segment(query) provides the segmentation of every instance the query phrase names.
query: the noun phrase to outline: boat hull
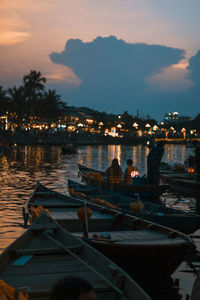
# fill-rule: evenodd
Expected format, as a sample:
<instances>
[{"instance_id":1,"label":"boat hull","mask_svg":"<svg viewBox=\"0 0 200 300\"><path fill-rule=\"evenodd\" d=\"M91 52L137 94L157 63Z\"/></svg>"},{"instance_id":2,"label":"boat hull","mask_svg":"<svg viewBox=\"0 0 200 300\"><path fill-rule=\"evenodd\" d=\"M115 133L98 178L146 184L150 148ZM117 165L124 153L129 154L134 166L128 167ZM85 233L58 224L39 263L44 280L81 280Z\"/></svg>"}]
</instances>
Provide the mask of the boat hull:
<instances>
[{"instance_id":1,"label":"boat hull","mask_svg":"<svg viewBox=\"0 0 200 300\"><path fill-rule=\"evenodd\" d=\"M91 245L116 262L122 267L128 270L130 268L136 273L151 274L151 276L170 276L181 262L193 245L191 239L185 235L179 232L139 218L126 214L122 213L117 210L108 208L88 202L86 206L92 210L92 216L88 223L89 232L89 236L87 240ZM48 208L53 218L62 226L69 231L80 237L83 237L83 225L80 221L77 215L77 208L84 206L84 201L77 198L67 196L53 191L39 184L38 185L29 201L28 206L32 205L36 206L43 203L44 207ZM110 238L106 239L99 237L95 238L94 235L103 236L110 233ZM53 201L54 205L50 205Z\"/></svg>"}]
</instances>

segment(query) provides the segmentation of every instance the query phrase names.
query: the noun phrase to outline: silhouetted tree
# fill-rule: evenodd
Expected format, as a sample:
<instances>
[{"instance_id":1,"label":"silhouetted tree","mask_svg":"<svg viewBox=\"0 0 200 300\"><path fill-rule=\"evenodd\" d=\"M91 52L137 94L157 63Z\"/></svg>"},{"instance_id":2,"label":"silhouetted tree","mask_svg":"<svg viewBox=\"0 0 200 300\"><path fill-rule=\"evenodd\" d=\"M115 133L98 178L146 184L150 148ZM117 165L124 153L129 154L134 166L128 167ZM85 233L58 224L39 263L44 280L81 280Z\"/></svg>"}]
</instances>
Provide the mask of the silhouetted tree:
<instances>
[{"instance_id":1,"label":"silhouetted tree","mask_svg":"<svg viewBox=\"0 0 200 300\"><path fill-rule=\"evenodd\" d=\"M41 72L39 71L31 70L29 74L24 76L23 79L24 87L28 102L29 102L30 108L30 113L34 114L37 110L38 100L38 98L41 98L42 94L41 92L43 92L45 88L44 82L45 84L46 82L46 78L42 77Z\"/></svg>"},{"instance_id":2,"label":"silhouetted tree","mask_svg":"<svg viewBox=\"0 0 200 300\"><path fill-rule=\"evenodd\" d=\"M15 85L12 89L10 87L8 90L9 106L9 112L12 113L12 121L15 122L20 126L22 125L23 120L26 116L27 110L27 100L24 88L21 85L18 89Z\"/></svg>"},{"instance_id":3,"label":"silhouetted tree","mask_svg":"<svg viewBox=\"0 0 200 300\"><path fill-rule=\"evenodd\" d=\"M9 109L9 100L7 96L7 91L5 89L4 90L2 86L0 86L0 115L2 115L6 113Z\"/></svg>"},{"instance_id":4,"label":"silhouetted tree","mask_svg":"<svg viewBox=\"0 0 200 300\"><path fill-rule=\"evenodd\" d=\"M49 88L49 90L45 92L43 96L43 100L40 107L41 114L45 119L48 122L49 126L52 121L57 122L58 118L62 113L66 107L66 104L61 101L60 98L61 98L60 95L57 94L55 89L50 90Z\"/></svg>"}]
</instances>

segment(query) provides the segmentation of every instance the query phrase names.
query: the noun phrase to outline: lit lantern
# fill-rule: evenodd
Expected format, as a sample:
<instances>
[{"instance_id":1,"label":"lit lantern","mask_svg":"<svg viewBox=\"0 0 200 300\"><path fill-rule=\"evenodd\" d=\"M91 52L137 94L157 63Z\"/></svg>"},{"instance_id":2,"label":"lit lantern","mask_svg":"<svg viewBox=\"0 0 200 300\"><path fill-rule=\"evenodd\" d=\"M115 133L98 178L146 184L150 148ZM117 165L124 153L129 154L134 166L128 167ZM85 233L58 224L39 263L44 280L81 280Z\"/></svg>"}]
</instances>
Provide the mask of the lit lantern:
<instances>
[{"instance_id":1,"label":"lit lantern","mask_svg":"<svg viewBox=\"0 0 200 300\"><path fill-rule=\"evenodd\" d=\"M131 172L131 177L133 178L139 176L139 172L136 170L135 170Z\"/></svg>"},{"instance_id":2,"label":"lit lantern","mask_svg":"<svg viewBox=\"0 0 200 300\"><path fill-rule=\"evenodd\" d=\"M188 168L188 173L194 173L195 171L195 169L191 167Z\"/></svg>"}]
</instances>

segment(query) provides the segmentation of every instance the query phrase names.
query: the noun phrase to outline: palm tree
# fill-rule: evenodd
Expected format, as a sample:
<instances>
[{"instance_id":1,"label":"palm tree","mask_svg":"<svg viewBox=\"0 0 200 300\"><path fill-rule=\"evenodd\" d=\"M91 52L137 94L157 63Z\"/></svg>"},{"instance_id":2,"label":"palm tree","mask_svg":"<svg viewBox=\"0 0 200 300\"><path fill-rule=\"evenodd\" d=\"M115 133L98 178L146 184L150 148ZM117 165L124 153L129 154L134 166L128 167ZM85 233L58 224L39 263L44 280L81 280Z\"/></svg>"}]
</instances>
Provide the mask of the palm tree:
<instances>
[{"instance_id":1,"label":"palm tree","mask_svg":"<svg viewBox=\"0 0 200 300\"><path fill-rule=\"evenodd\" d=\"M7 91L2 88L4 87L0 86L0 115L2 115L6 113L8 111L9 107L9 100L7 96Z\"/></svg>"},{"instance_id":2,"label":"palm tree","mask_svg":"<svg viewBox=\"0 0 200 300\"><path fill-rule=\"evenodd\" d=\"M10 102L10 112L13 113L14 119L15 122L20 126L22 125L23 119L25 116L27 112L27 100L25 91L23 87L21 85L18 89L15 85L12 89L10 87L8 90L8 95Z\"/></svg>"},{"instance_id":3,"label":"palm tree","mask_svg":"<svg viewBox=\"0 0 200 300\"><path fill-rule=\"evenodd\" d=\"M33 113L37 110L37 100L39 96L40 98L42 93L40 93L44 90L45 86L44 83L46 82L46 78L42 77L42 75L40 71L31 70L29 74L24 76L23 79L24 87L27 97L28 101L30 105L30 112Z\"/></svg>"},{"instance_id":4,"label":"palm tree","mask_svg":"<svg viewBox=\"0 0 200 300\"><path fill-rule=\"evenodd\" d=\"M57 94L55 89L50 90L50 88L48 91L44 93L43 97L43 101L40 108L42 116L44 116L45 120L47 121L49 126L50 126L51 121L53 121L57 122L58 118L61 114L64 109L66 108L66 104L61 101L60 98L61 98L60 95Z\"/></svg>"}]
</instances>

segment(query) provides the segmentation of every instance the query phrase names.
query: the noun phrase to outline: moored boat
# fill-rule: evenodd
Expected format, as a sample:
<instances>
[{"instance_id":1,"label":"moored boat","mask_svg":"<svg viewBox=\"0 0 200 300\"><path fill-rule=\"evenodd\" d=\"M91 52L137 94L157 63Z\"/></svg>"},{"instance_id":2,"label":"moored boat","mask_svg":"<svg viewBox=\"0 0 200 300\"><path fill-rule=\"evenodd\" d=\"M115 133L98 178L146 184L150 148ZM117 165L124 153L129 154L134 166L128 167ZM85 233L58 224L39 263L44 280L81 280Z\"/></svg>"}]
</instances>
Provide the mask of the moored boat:
<instances>
[{"instance_id":1,"label":"moored boat","mask_svg":"<svg viewBox=\"0 0 200 300\"><path fill-rule=\"evenodd\" d=\"M85 198L89 201L98 202L98 198L100 200L99 203L106 205L107 203L113 205L117 208L121 208L125 212L130 213L135 216L153 222L160 224L164 226L173 228L186 234L191 234L200 228L200 215L194 213L190 213L179 210L169 207L165 205L161 205L156 203L152 203L149 201L135 201L130 197L122 195L121 194L107 191L107 192L99 190L99 189L70 180L68 180L68 189L71 196L77 197L81 199L85 199ZM138 203L138 207L136 206L131 207L131 203Z\"/></svg>"},{"instance_id":2,"label":"moored boat","mask_svg":"<svg viewBox=\"0 0 200 300\"><path fill-rule=\"evenodd\" d=\"M132 299L133 295L135 300L150 300L150 298L138 284L126 273L111 261L82 240L77 238L58 225L47 213L43 212L39 216L28 230L20 237L4 250L0 257L0 279L16 289L28 291L30 300L45 300L49 299L50 293L53 286L58 280L66 276L72 276L85 278L92 284L97 294L98 299L104 300L105 299Z\"/></svg>"},{"instance_id":3,"label":"moored boat","mask_svg":"<svg viewBox=\"0 0 200 300\"><path fill-rule=\"evenodd\" d=\"M196 198L195 197L199 198L200 196L200 181L195 180L194 175L195 174L192 174L184 172L180 173L172 171L168 172L163 171L161 174L161 178L163 181L164 182L170 184L171 189L175 192L185 196L192 197Z\"/></svg>"},{"instance_id":4,"label":"moored boat","mask_svg":"<svg viewBox=\"0 0 200 300\"><path fill-rule=\"evenodd\" d=\"M78 164L79 170L79 175L84 183L94 186L99 188L99 189L112 191L117 192L124 194L128 196L136 196L136 194L139 194L141 199L147 198L149 201L158 202L158 197L162 194L169 188L169 184L157 185L142 184L138 185L136 180L136 184L125 184L121 183L117 184L115 183L111 183L107 181L105 175L104 177L104 172L97 170L85 167L85 166ZM100 174L102 178L97 178L96 174Z\"/></svg>"},{"instance_id":5,"label":"moored boat","mask_svg":"<svg viewBox=\"0 0 200 300\"><path fill-rule=\"evenodd\" d=\"M78 152L77 148L76 146L71 144L69 144L61 146L61 154L77 154Z\"/></svg>"},{"instance_id":6,"label":"moored boat","mask_svg":"<svg viewBox=\"0 0 200 300\"><path fill-rule=\"evenodd\" d=\"M42 185L38 182L34 191L27 204L29 211L31 211L31 206L36 207L42 204L44 208L48 208L53 218L62 226L69 231L74 233L79 237L83 237L83 226L77 214L77 209L87 204L92 213L91 217L88 221L88 234L87 241L94 247L112 260L127 271L132 270L136 276L142 277L149 276L161 277L170 276L185 257L187 253L193 245L191 239L185 235L179 232L128 214L125 214L113 209L99 205L76 198L67 196L46 187Z\"/></svg>"}]
</instances>

